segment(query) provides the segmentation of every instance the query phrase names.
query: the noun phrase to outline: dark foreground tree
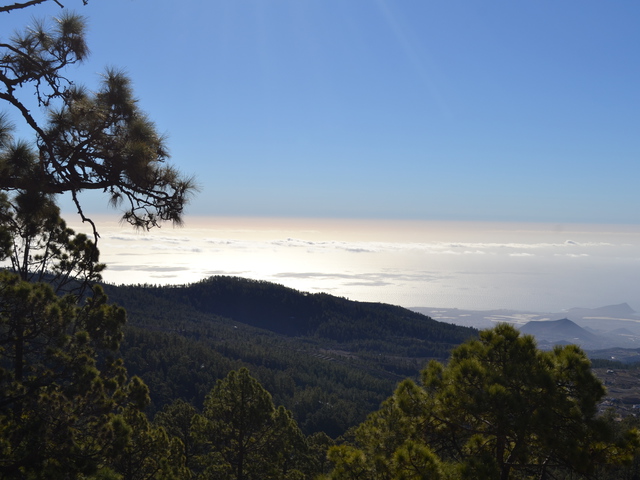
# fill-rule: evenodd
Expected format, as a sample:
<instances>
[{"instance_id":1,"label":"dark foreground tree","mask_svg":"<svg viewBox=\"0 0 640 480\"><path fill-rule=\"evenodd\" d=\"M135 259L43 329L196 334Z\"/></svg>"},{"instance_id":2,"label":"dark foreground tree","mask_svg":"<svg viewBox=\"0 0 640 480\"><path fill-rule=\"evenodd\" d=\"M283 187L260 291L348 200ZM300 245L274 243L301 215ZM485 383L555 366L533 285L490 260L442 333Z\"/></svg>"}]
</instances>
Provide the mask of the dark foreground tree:
<instances>
[{"instance_id":1,"label":"dark foreground tree","mask_svg":"<svg viewBox=\"0 0 640 480\"><path fill-rule=\"evenodd\" d=\"M0 115L0 191L36 198L45 195L69 194L83 219L84 215L78 194L88 189L108 193L110 204L124 208L123 218L137 227L150 228L162 221L181 222L184 207L194 187L192 179L184 177L172 166L167 164L168 154L163 136L158 133L154 125L138 107L128 78L122 72L107 70L100 86L95 92L76 85L65 76L65 68L82 61L89 55L85 39L85 20L78 15L65 13L50 27L41 21L8 39L0 38L0 98L12 113ZM15 122L31 130L34 136L34 142L16 141L12 136ZM42 117L35 115L31 106L34 96L37 102L36 111L45 111ZM18 204L17 199L11 199L14 206Z\"/></svg>"},{"instance_id":2,"label":"dark foreground tree","mask_svg":"<svg viewBox=\"0 0 640 480\"><path fill-rule=\"evenodd\" d=\"M205 446L205 452L201 457L200 461L204 468L204 478L247 480L255 480L269 478L300 478L301 474L299 469L307 460L307 447L304 437L289 412L281 406L276 409L269 393L251 376L245 367L237 371L232 371L224 380L220 380L205 400L203 415L194 417L194 429L199 440Z\"/></svg>"},{"instance_id":3,"label":"dark foreground tree","mask_svg":"<svg viewBox=\"0 0 640 480\"><path fill-rule=\"evenodd\" d=\"M96 226L85 216L79 196L85 189L106 192L112 205L123 207L123 219L137 227L150 228L166 220L179 224L193 183L170 166L164 139L138 106L127 77L116 70L107 71L99 88L92 92L74 84L66 75L69 66L82 62L89 53L85 40L85 20L78 15L64 13L49 26L43 21L12 35L4 29L0 35L0 104L6 111L0 114L0 260L11 268L0 271L0 478L33 479L40 478L167 479L185 476L180 440L169 438L164 429L151 426L142 412L148 401L148 389L138 378L129 379L117 352L125 319L125 310L109 304L101 288L92 285L104 267L99 262ZM56 201L62 193L70 196L82 219L92 223L94 241L65 227ZM0 13L42 4L44 0L0 4ZM27 141L13 138L17 129L30 137Z\"/></svg>"},{"instance_id":4,"label":"dark foreground tree","mask_svg":"<svg viewBox=\"0 0 640 480\"><path fill-rule=\"evenodd\" d=\"M182 449L181 454L183 456L185 467L197 471L196 457L200 452L198 443L194 437L192 420L198 413L194 406L180 399L178 399L171 404L166 406L163 410L157 413L154 419L154 423L165 430L169 436L174 437L180 440Z\"/></svg>"},{"instance_id":5,"label":"dark foreground tree","mask_svg":"<svg viewBox=\"0 0 640 480\"><path fill-rule=\"evenodd\" d=\"M44 196L30 210L21 203L9 208L0 203L0 230L10 239L0 246L0 260L10 256L14 272L0 270L0 478L83 478L93 475L124 480L186 478L188 472L184 466L183 451L180 440L169 437L164 429L151 426L142 411L149 403L147 387L137 378L128 379L126 371L116 352L123 337L122 329L126 319L125 309L108 304L101 287L92 284L102 269L95 244L84 235L77 235L65 226L54 203ZM25 197L17 194L18 201Z\"/></svg>"},{"instance_id":6,"label":"dark foreground tree","mask_svg":"<svg viewBox=\"0 0 640 480\"><path fill-rule=\"evenodd\" d=\"M329 458L337 464L330 478L460 478L475 479L556 478L552 474L569 473L577 478L590 478L600 465L625 461L638 443L635 431L614 437L610 422L597 415L598 403L605 393L604 387L591 371L589 361L583 351L573 345L556 348L548 352L539 351L532 336L521 336L513 326L501 325L493 329L482 332L479 339L467 342L454 350L447 366L433 360L423 372L421 387L409 379L401 383L393 397L357 429L355 446L334 447Z\"/></svg>"},{"instance_id":7,"label":"dark foreground tree","mask_svg":"<svg viewBox=\"0 0 640 480\"><path fill-rule=\"evenodd\" d=\"M46 282L53 286L56 292L74 292L80 296L89 283L99 281L105 265L98 262L99 252L95 243L84 234L77 234L69 228L60 216L59 209L50 195L43 195L38 192L31 191L15 195L13 204L9 201L7 195L0 191L0 238L5 238L0 243L0 261L8 259L12 270L18 274L21 279L33 282Z\"/></svg>"},{"instance_id":8,"label":"dark foreground tree","mask_svg":"<svg viewBox=\"0 0 640 480\"><path fill-rule=\"evenodd\" d=\"M169 435L163 427L151 424L146 415L142 412L140 407L149 403L148 390L140 380L136 380L138 388L138 400L143 402L143 405L130 405L124 408L121 416L124 421L121 425L126 432L126 440L114 455L108 459L107 466L102 472L112 472L117 474L119 480L179 480L191 478L189 470L185 464L183 444L178 437Z\"/></svg>"},{"instance_id":9,"label":"dark foreground tree","mask_svg":"<svg viewBox=\"0 0 640 480\"><path fill-rule=\"evenodd\" d=\"M105 298L99 291L81 307L77 305L73 296L58 297L47 284L26 282L10 272L0 272L0 476L8 478L30 478L30 475L53 478L65 472L70 475L91 473L100 466L103 458L119 441L117 408L128 404L130 391L123 365L109 353L117 347L121 338L120 328L125 319L124 310L105 304ZM102 361L97 362L96 351L103 351Z\"/></svg>"}]
</instances>

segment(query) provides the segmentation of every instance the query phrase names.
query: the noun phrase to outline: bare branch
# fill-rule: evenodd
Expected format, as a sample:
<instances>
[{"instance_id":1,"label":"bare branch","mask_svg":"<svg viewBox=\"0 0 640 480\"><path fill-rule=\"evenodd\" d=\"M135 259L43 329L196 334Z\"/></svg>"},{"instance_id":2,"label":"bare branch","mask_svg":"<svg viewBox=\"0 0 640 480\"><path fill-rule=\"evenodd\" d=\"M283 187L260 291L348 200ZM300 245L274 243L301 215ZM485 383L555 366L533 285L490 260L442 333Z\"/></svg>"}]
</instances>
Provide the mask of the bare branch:
<instances>
[{"instance_id":1,"label":"bare branch","mask_svg":"<svg viewBox=\"0 0 640 480\"><path fill-rule=\"evenodd\" d=\"M0 6L0 12L10 12L14 10L24 9L25 8L45 3L50 0L32 0L25 2L20 2L22 3L17 2L13 4L4 6ZM51 0L55 3L61 8L64 8L64 5L58 0ZM87 6L88 0L82 0L83 4Z\"/></svg>"},{"instance_id":2,"label":"bare branch","mask_svg":"<svg viewBox=\"0 0 640 480\"><path fill-rule=\"evenodd\" d=\"M0 8L0 12L12 12L10 11L21 9L40 4L47 2L49 0L32 0L27 2L19 3L15 3L11 5L1 6ZM54 0L59 6L63 8L63 6L56 0Z\"/></svg>"}]
</instances>

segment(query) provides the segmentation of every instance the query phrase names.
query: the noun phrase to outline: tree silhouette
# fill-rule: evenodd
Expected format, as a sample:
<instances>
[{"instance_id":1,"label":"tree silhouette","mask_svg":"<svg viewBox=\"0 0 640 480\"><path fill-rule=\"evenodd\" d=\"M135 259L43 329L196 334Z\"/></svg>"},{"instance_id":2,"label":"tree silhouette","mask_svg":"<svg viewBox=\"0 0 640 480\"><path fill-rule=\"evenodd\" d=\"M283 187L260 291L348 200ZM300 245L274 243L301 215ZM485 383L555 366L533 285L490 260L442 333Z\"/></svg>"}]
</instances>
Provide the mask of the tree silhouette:
<instances>
[{"instance_id":1,"label":"tree silhouette","mask_svg":"<svg viewBox=\"0 0 640 480\"><path fill-rule=\"evenodd\" d=\"M43 4L49 1L52 1L62 8L65 6L58 0L30 0L25 2L16 2L11 4L1 5L0 8L0 12L10 12L16 10L38 5ZM88 0L82 0L84 5L88 4Z\"/></svg>"},{"instance_id":2,"label":"tree silhouette","mask_svg":"<svg viewBox=\"0 0 640 480\"><path fill-rule=\"evenodd\" d=\"M105 72L100 86L94 93L75 84L63 74L67 67L85 60L89 51L85 39L85 21L80 15L64 13L51 28L41 21L0 43L0 98L11 110L13 117L6 113L0 116L0 190L18 196L9 200L16 206L20 196L36 199L69 193L82 218L87 221L78 194L86 190L97 190L107 193L111 204L123 208L123 219L137 227L150 228L164 221L181 222L185 204L195 188L193 180L180 174L175 168L167 163L168 153L163 136L158 133L154 125L138 107L129 80L122 72L112 69ZM31 130L35 138L35 148L29 142L13 140L14 121ZM44 121L35 117L28 103L34 94L38 104L46 113Z\"/></svg>"},{"instance_id":3,"label":"tree silhouette","mask_svg":"<svg viewBox=\"0 0 640 480\"><path fill-rule=\"evenodd\" d=\"M123 207L123 218L136 227L151 228L163 221L181 222L183 209L195 184L170 165L164 139L138 107L127 76L109 69L94 93L73 83L65 74L67 67L86 60L85 21L80 15L63 13L51 27L40 21L7 39L0 39L0 100L10 113L0 113L0 261L9 259L13 272L0 269L0 478L86 478L97 475L101 478L175 478L184 474L180 441L169 438L163 428L151 426L142 411L148 403L148 389L138 377L130 378L117 354L126 317L124 309L109 304L101 287L94 285L104 267L99 261L97 228L84 214L78 194L86 189L107 192L111 205ZM62 193L70 195L83 221L91 222L95 239L71 231L62 219L56 201ZM46 0L35 0L0 6L1 13L43 4ZM34 136L30 141L15 140L16 122ZM43 119L36 116L38 111L44 111ZM34 98L38 108L32 108Z\"/></svg>"}]
</instances>

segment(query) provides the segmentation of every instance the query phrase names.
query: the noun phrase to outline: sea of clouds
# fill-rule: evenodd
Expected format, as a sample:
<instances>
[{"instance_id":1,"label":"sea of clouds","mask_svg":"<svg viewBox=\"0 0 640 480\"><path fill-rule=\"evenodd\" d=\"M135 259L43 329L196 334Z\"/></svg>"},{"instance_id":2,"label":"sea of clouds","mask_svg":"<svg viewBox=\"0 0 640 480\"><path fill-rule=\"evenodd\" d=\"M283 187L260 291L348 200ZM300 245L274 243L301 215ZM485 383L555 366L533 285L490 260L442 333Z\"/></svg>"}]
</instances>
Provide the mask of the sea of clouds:
<instances>
[{"instance_id":1,"label":"sea of clouds","mask_svg":"<svg viewBox=\"0 0 640 480\"><path fill-rule=\"evenodd\" d=\"M180 229L164 228L148 232L137 232L112 220L99 222L101 259L109 266L103 278L112 283L183 284L197 281L212 275L232 275L275 282L306 292L325 292L355 300L390 303L408 307L424 306L480 310L509 309L556 312L573 307L596 307L625 302L640 310L640 228L632 226L589 226L517 224L319 220L199 218Z\"/></svg>"}]
</instances>

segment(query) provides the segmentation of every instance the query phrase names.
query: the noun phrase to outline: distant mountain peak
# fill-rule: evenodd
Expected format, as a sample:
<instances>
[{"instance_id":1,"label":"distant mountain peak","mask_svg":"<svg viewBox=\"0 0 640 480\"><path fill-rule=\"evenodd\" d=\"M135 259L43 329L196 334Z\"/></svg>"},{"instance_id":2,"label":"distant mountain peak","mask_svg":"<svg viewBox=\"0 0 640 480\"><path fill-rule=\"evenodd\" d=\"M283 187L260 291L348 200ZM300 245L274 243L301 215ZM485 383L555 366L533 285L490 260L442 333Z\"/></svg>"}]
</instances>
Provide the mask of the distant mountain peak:
<instances>
[{"instance_id":1,"label":"distant mountain peak","mask_svg":"<svg viewBox=\"0 0 640 480\"><path fill-rule=\"evenodd\" d=\"M521 327L521 331L528 329L548 330L553 329L553 330L569 328L573 328L581 330L585 330L584 329L571 320L567 318L563 318L556 320L539 320L531 321L527 323Z\"/></svg>"},{"instance_id":2,"label":"distant mountain peak","mask_svg":"<svg viewBox=\"0 0 640 480\"><path fill-rule=\"evenodd\" d=\"M580 344L597 341L597 336L581 327L567 317L559 320L539 321L532 321L527 323L520 328L521 333L534 335L539 340L554 342L567 342Z\"/></svg>"},{"instance_id":3,"label":"distant mountain peak","mask_svg":"<svg viewBox=\"0 0 640 480\"><path fill-rule=\"evenodd\" d=\"M635 309L634 311L626 302L624 303L601 307L592 310L597 311L601 311L609 313L615 313L619 315L632 315L636 313Z\"/></svg>"},{"instance_id":4,"label":"distant mountain peak","mask_svg":"<svg viewBox=\"0 0 640 480\"><path fill-rule=\"evenodd\" d=\"M573 314L574 313L578 313L584 316L587 313L595 315L608 316L622 317L638 313L634 310L625 302L625 303L609 305L591 309L585 308L576 307L569 309L567 313Z\"/></svg>"}]
</instances>

